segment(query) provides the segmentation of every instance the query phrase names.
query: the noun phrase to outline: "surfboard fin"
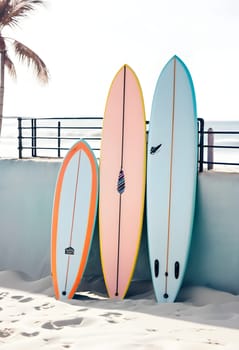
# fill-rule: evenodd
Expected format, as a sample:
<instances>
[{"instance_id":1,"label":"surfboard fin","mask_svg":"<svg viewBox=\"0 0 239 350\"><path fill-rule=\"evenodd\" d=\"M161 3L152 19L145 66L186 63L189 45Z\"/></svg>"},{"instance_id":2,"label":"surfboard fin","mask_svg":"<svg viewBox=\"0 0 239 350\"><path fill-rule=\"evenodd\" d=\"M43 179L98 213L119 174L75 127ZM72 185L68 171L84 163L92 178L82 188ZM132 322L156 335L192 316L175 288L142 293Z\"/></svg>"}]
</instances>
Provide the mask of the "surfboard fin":
<instances>
[{"instance_id":1,"label":"surfboard fin","mask_svg":"<svg viewBox=\"0 0 239 350\"><path fill-rule=\"evenodd\" d=\"M154 272L156 279L158 277L159 273L159 260L157 259L155 259L154 264Z\"/></svg>"},{"instance_id":2,"label":"surfboard fin","mask_svg":"<svg viewBox=\"0 0 239 350\"><path fill-rule=\"evenodd\" d=\"M180 271L180 264L177 260L175 263L174 270L174 274L176 279L180 278L179 277Z\"/></svg>"}]
</instances>

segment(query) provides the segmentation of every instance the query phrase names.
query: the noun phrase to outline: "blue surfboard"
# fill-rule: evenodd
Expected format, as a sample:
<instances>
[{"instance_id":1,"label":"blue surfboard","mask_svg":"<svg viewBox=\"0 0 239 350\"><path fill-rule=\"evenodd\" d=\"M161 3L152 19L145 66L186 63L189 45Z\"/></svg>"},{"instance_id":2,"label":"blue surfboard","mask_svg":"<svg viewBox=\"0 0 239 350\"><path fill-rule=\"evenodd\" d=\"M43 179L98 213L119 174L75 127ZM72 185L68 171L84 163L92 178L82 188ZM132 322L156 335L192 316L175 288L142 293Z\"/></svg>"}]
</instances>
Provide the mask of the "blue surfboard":
<instances>
[{"instance_id":1,"label":"blue surfboard","mask_svg":"<svg viewBox=\"0 0 239 350\"><path fill-rule=\"evenodd\" d=\"M147 189L147 224L150 264L153 284L156 298L158 302L174 302L183 280L190 246L194 214L197 171L197 125L195 93L192 80L189 72L183 61L174 55L165 66L160 75L156 85L152 104L148 140Z\"/></svg>"}]
</instances>

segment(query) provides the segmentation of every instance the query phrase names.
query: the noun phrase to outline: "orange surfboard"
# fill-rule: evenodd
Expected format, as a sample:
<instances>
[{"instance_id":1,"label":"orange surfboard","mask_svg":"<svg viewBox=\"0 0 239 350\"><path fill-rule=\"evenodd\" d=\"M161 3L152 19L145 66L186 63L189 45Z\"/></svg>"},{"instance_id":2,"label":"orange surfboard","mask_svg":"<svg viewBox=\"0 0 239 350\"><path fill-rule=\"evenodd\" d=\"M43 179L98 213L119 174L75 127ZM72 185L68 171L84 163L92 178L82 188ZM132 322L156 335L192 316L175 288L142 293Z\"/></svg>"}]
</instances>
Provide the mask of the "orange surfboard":
<instances>
[{"instance_id":1,"label":"orange surfboard","mask_svg":"<svg viewBox=\"0 0 239 350\"><path fill-rule=\"evenodd\" d=\"M144 207L146 170L146 127L144 103L141 88L136 75L128 65L124 65L117 73L111 85L106 103L103 126L100 163L99 230L101 261L105 283L109 297L119 299L124 298L129 286L134 270L138 254L141 237Z\"/></svg>"},{"instance_id":2,"label":"orange surfboard","mask_svg":"<svg viewBox=\"0 0 239 350\"><path fill-rule=\"evenodd\" d=\"M55 191L52 219L51 267L53 284L55 295L57 299L71 299L80 283L85 269L93 236L98 200L98 165L93 152L90 147L84 140L80 140L68 152L63 162L58 175Z\"/></svg>"}]
</instances>

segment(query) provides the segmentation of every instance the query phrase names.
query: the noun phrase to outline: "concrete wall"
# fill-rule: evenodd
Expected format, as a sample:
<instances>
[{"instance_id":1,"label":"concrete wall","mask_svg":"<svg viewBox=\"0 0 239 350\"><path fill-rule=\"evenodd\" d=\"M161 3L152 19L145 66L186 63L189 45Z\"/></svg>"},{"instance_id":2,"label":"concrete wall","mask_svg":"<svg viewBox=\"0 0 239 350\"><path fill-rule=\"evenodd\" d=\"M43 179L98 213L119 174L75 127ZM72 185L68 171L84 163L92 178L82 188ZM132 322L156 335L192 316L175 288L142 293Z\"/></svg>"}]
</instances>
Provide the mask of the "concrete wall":
<instances>
[{"instance_id":1,"label":"concrete wall","mask_svg":"<svg viewBox=\"0 0 239 350\"><path fill-rule=\"evenodd\" d=\"M57 173L60 166L60 162L54 162L26 160L10 160L0 159L0 270L15 270L24 272L32 278L39 278L49 273L50 239L52 203Z\"/></svg>"},{"instance_id":2,"label":"concrete wall","mask_svg":"<svg viewBox=\"0 0 239 350\"><path fill-rule=\"evenodd\" d=\"M199 175L198 182L195 218L190 257L188 263L188 267L184 283L210 286L217 289L228 291L234 293L239 293L239 173L206 172Z\"/></svg>"},{"instance_id":3,"label":"concrete wall","mask_svg":"<svg viewBox=\"0 0 239 350\"><path fill-rule=\"evenodd\" d=\"M25 273L32 279L37 279L50 274L50 251L51 217L52 204L55 184L61 161L14 160L0 159L0 270L17 270ZM195 218L191 249L184 283L192 285L204 285L230 292L239 293L239 173L228 173L206 172L199 175L198 180ZM141 247L134 277L139 280L150 280L150 273L148 260L146 228L146 219L144 225ZM86 271L86 275L101 276L98 239L98 227L96 227L95 234L89 261Z\"/></svg>"}]
</instances>

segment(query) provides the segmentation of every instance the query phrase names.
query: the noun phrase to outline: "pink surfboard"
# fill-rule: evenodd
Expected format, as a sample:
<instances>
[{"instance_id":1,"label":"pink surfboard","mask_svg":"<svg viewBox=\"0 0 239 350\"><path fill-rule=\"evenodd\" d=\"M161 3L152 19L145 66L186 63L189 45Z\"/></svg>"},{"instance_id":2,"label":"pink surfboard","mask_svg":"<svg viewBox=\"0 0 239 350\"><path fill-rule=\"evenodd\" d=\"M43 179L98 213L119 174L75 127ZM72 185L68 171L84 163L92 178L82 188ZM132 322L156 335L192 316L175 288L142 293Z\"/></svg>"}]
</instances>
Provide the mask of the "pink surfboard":
<instances>
[{"instance_id":1,"label":"pink surfboard","mask_svg":"<svg viewBox=\"0 0 239 350\"><path fill-rule=\"evenodd\" d=\"M106 288L110 298L123 299L128 289L135 267L139 249L142 229L144 206L146 170L146 130L144 102L140 85L136 75L128 65L124 65L117 73L110 87L105 109L101 147L100 168L99 218L99 228L101 261Z\"/></svg>"}]
</instances>

